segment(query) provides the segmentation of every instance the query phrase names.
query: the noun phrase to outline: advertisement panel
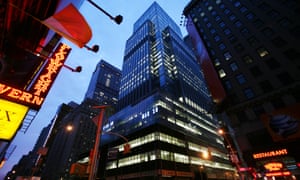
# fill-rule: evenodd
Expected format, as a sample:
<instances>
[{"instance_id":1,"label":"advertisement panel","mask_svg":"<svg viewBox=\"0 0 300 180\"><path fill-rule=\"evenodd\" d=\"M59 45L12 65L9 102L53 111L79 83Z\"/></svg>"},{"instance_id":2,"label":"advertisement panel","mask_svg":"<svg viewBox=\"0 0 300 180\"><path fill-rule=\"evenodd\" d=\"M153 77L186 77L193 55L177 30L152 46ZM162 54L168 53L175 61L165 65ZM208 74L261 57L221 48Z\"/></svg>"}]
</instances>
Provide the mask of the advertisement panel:
<instances>
[{"instance_id":1,"label":"advertisement panel","mask_svg":"<svg viewBox=\"0 0 300 180\"><path fill-rule=\"evenodd\" d=\"M0 73L0 98L28 106L33 109L38 110L41 106L51 87L55 79L63 66L66 59L71 49L68 45L61 43L58 46L52 56L43 62L43 64L41 67L41 61L36 64L29 63L32 62L28 60L29 65L24 65L24 72L22 75L21 71L6 74L8 73L5 71L8 71L5 66L3 69L1 64L0 68L4 73ZM28 66L33 66L30 68L25 68ZM23 58L29 57L28 55ZM38 58L32 58L36 60Z\"/></svg>"},{"instance_id":2,"label":"advertisement panel","mask_svg":"<svg viewBox=\"0 0 300 180\"><path fill-rule=\"evenodd\" d=\"M25 106L15 103L11 102L6 100L0 99L0 140L3 140L8 141L12 139L22 123L23 120L29 108Z\"/></svg>"},{"instance_id":3,"label":"advertisement panel","mask_svg":"<svg viewBox=\"0 0 300 180\"><path fill-rule=\"evenodd\" d=\"M214 102L217 104L221 103L224 99L226 95L225 91L216 72L211 60L199 34L190 17L188 19L187 31L191 37L194 48L195 47L197 59L200 64L209 89L213 98Z\"/></svg>"},{"instance_id":4,"label":"advertisement panel","mask_svg":"<svg viewBox=\"0 0 300 180\"><path fill-rule=\"evenodd\" d=\"M273 139L274 142L277 142L300 138L300 130L299 126L300 122L300 103L296 103L298 104L291 105L284 108L281 108L276 110L271 113L261 115L261 119Z\"/></svg>"}]
</instances>

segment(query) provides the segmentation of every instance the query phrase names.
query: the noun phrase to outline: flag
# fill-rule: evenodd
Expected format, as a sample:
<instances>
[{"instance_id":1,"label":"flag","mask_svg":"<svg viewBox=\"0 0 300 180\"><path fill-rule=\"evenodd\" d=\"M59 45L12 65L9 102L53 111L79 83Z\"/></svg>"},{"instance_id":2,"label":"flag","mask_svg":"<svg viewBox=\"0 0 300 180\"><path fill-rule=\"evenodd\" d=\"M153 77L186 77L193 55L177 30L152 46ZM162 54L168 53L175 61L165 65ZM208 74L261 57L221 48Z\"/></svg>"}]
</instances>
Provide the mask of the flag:
<instances>
[{"instance_id":1,"label":"flag","mask_svg":"<svg viewBox=\"0 0 300 180\"><path fill-rule=\"evenodd\" d=\"M89 26L89 25L81 14L71 2L69 5L68 5L60 11L56 13L52 16L42 21L41 22L49 28L68 40L75 44L81 48L85 46L86 43L90 40L92 36L92 32L90 27Z\"/></svg>"}]
</instances>

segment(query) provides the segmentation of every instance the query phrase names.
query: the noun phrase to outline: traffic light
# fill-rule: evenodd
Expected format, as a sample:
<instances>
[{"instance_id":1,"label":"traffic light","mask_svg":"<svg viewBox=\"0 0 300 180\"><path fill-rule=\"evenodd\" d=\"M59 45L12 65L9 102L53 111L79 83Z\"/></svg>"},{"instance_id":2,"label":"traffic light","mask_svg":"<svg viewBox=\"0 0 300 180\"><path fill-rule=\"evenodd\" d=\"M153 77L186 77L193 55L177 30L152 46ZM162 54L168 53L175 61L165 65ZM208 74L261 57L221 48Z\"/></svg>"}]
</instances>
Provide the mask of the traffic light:
<instances>
[{"instance_id":1,"label":"traffic light","mask_svg":"<svg viewBox=\"0 0 300 180\"><path fill-rule=\"evenodd\" d=\"M123 154L131 153L130 152L130 144L126 143L124 146L124 149Z\"/></svg>"}]
</instances>

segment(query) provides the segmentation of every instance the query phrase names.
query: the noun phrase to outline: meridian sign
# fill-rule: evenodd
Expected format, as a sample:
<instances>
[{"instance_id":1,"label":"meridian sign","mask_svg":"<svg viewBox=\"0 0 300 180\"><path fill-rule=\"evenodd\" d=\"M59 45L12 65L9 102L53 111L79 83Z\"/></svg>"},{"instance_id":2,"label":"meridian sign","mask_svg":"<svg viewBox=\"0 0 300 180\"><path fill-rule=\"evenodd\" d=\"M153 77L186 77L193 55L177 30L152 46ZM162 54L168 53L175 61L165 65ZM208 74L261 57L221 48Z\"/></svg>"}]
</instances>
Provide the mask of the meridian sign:
<instances>
[{"instance_id":1,"label":"meridian sign","mask_svg":"<svg viewBox=\"0 0 300 180\"><path fill-rule=\"evenodd\" d=\"M22 90L22 87L17 87L9 85L0 81L0 98L1 98L21 104L28 106L33 109L39 110L52 85L54 81L61 69L71 49L67 44L60 43L53 54L50 59L48 59L43 67L43 70L39 73L37 78L33 78L36 80L31 87L27 90Z\"/></svg>"}]
</instances>

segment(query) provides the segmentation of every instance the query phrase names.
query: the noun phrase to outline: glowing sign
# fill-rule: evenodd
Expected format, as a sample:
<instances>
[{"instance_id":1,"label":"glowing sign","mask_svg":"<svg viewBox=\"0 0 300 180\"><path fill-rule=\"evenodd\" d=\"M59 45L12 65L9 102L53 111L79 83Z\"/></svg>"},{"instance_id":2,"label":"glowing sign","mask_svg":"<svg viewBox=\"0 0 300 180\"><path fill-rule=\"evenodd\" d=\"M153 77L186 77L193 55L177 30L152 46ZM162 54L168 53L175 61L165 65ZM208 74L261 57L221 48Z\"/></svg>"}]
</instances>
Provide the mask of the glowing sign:
<instances>
[{"instance_id":1,"label":"glowing sign","mask_svg":"<svg viewBox=\"0 0 300 180\"><path fill-rule=\"evenodd\" d=\"M6 100L0 99L0 139L3 140L11 140L17 131L23 120L29 108L27 107L16 103L10 102Z\"/></svg>"},{"instance_id":2,"label":"glowing sign","mask_svg":"<svg viewBox=\"0 0 300 180\"><path fill-rule=\"evenodd\" d=\"M270 171L278 171L282 169L283 168L283 164L279 162L271 162L269 163L268 163L264 165L265 169L266 169Z\"/></svg>"},{"instance_id":3,"label":"glowing sign","mask_svg":"<svg viewBox=\"0 0 300 180\"><path fill-rule=\"evenodd\" d=\"M15 102L19 102L26 105L33 106L41 106L42 102L43 102L44 98L37 96L28 92L17 89L0 83L0 95L2 96L8 97L5 99L11 100Z\"/></svg>"},{"instance_id":4,"label":"glowing sign","mask_svg":"<svg viewBox=\"0 0 300 180\"><path fill-rule=\"evenodd\" d=\"M291 175L291 172L287 171L282 171L284 172L271 172L264 174L268 177L277 176L287 176Z\"/></svg>"},{"instance_id":5,"label":"glowing sign","mask_svg":"<svg viewBox=\"0 0 300 180\"><path fill-rule=\"evenodd\" d=\"M63 65L71 49L67 44L60 43L56 49L52 56L45 65L45 67L38 77L37 81L33 85L28 91L23 90L10 86L6 84L0 83L0 97L7 100L22 104L31 108L38 110L41 106L48 92L56 77Z\"/></svg>"},{"instance_id":6,"label":"glowing sign","mask_svg":"<svg viewBox=\"0 0 300 180\"><path fill-rule=\"evenodd\" d=\"M41 93L44 97L48 91L49 91L50 87L63 65L65 60L69 53L71 49L68 45L60 43L60 44L57 48L54 54L49 61L47 66L45 69L45 70L42 75L41 74L38 80L34 86L34 94L38 96L41 96Z\"/></svg>"},{"instance_id":7,"label":"glowing sign","mask_svg":"<svg viewBox=\"0 0 300 180\"><path fill-rule=\"evenodd\" d=\"M256 159L271 157L284 155L288 154L288 153L287 149L279 149L281 150L277 150L265 152L254 154L253 153L253 158Z\"/></svg>"}]
</instances>

